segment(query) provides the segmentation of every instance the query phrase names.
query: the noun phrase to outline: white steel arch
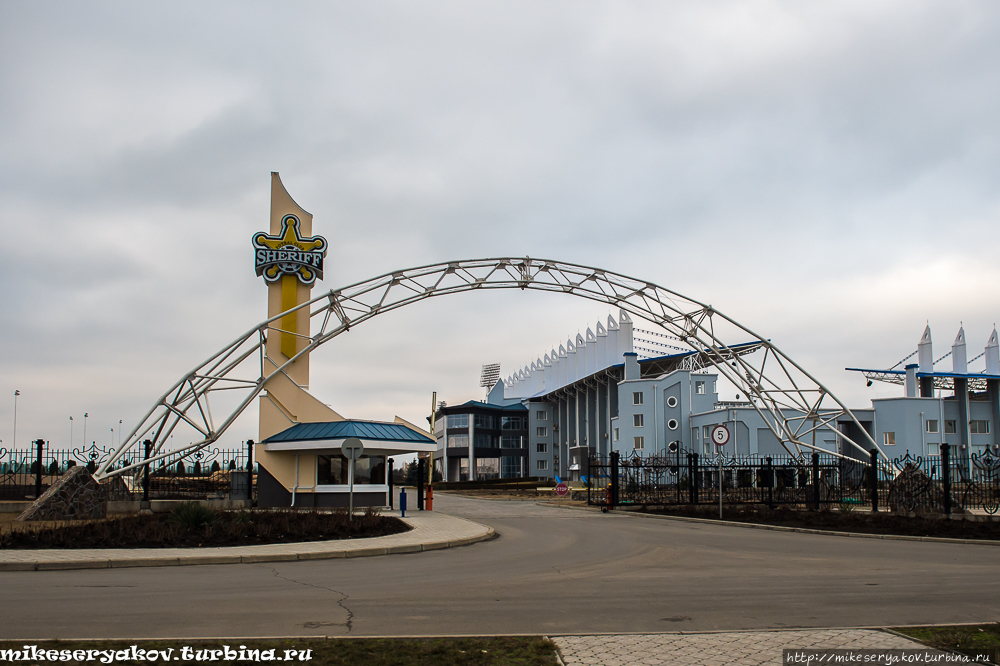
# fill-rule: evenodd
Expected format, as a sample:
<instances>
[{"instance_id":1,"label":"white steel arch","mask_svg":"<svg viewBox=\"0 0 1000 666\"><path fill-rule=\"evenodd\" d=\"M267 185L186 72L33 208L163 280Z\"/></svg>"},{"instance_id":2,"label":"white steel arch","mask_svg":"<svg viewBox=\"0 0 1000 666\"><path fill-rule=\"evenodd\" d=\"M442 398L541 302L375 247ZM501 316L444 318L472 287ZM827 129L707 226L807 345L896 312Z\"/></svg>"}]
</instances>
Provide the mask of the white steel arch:
<instances>
[{"instance_id":1,"label":"white steel arch","mask_svg":"<svg viewBox=\"0 0 1000 666\"><path fill-rule=\"evenodd\" d=\"M789 452L799 456L813 449L815 433L826 426L836 429L837 421L848 417L865 437L857 442L842 434L838 436L864 453L880 448L848 409L832 392L766 339L706 304L651 283L597 268L543 259L507 257L446 262L397 271L325 293L287 312L309 308L312 336L299 335L306 343L294 358L280 365L266 355L266 340L271 331L278 331L284 312L255 326L180 379L156 403L96 474L100 478L125 473L183 451L193 451L215 442L260 393L270 378L282 373L295 360L374 316L432 297L477 290L518 288L569 294L612 305L655 324L690 347L747 396L775 436ZM195 429L203 439L169 451L163 450L175 428L182 422ZM147 438L153 441L153 454L149 461L120 464L126 453ZM235 390L240 396L236 408L227 408L222 415L212 413L213 397ZM748 336L759 345L759 351L749 356L730 349L723 337L733 344L746 343Z\"/></svg>"}]
</instances>

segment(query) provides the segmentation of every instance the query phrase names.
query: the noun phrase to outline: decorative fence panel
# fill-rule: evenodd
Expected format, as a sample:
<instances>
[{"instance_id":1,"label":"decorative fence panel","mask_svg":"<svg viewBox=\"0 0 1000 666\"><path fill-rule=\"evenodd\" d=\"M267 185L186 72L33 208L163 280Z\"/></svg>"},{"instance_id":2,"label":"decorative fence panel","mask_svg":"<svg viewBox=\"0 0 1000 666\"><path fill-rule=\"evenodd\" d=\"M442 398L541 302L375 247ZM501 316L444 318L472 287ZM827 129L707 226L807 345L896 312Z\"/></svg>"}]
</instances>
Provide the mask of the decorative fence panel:
<instances>
[{"instance_id":1,"label":"decorative fence panel","mask_svg":"<svg viewBox=\"0 0 1000 666\"><path fill-rule=\"evenodd\" d=\"M210 448L169 457L156 463L149 470L148 483L141 467L135 474L123 474L124 484L133 499L196 499L219 498L244 499L255 498L256 487L250 445L233 449ZM72 466L85 465L92 473L111 456L113 449L93 446L70 449L52 449L44 444L39 448L36 441L31 449L10 450L0 447L0 500L24 501L34 499ZM143 458L137 454L120 459L116 469L141 462Z\"/></svg>"},{"instance_id":2,"label":"decorative fence panel","mask_svg":"<svg viewBox=\"0 0 1000 666\"><path fill-rule=\"evenodd\" d=\"M799 458L791 455L759 456L705 456L679 449L666 455L621 457L616 452L607 458L592 458L589 467L587 503L604 507L623 505L660 506L688 504L718 504L721 491L723 504L800 505L810 507L837 505L846 511L855 507L902 513L919 513L977 511L992 515L1000 511L1000 459L987 452L967 458L951 458L951 447L944 445L940 456L914 457L908 454L891 461L877 460L873 452L867 461L817 453Z\"/></svg>"}]
</instances>

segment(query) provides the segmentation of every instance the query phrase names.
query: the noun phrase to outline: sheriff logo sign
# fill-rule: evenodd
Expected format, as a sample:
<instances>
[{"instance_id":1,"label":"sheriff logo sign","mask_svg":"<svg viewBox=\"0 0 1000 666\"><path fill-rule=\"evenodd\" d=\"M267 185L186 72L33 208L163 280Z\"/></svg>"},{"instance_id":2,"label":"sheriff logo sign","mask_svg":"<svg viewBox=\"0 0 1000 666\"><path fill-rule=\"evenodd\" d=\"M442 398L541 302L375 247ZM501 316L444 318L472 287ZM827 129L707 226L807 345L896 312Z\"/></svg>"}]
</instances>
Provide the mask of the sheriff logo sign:
<instances>
[{"instance_id":1,"label":"sheriff logo sign","mask_svg":"<svg viewBox=\"0 0 1000 666\"><path fill-rule=\"evenodd\" d=\"M312 285L317 278L323 279L323 266L327 248L327 241L321 236L302 238L299 232L300 219L293 215L286 215L282 221L282 230L280 236L272 236L263 232L255 233L252 240L255 250L255 268L257 276L263 276L266 282L274 282L284 274L296 275L303 284Z\"/></svg>"}]
</instances>

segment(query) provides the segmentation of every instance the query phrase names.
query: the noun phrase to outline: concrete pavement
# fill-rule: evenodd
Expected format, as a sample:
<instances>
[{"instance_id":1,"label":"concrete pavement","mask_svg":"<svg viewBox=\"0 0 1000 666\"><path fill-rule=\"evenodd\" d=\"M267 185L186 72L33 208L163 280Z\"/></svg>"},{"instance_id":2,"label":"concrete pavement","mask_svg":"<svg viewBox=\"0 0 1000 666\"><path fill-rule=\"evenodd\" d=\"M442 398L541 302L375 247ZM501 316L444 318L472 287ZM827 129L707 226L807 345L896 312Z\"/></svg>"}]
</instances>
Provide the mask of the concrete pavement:
<instances>
[{"instance_id":1,"label":"concrete pavement","mask_svg":"<svg viewBox=\"0 0 1000 666\"><path fill-rule=\"evenodd\" d=\"M436 512L411 512L404 520L414 528L404 533L379 537L267 545L207 548L118 549L0 550L0 571L54 570L248 563L347 558L427 551L466 545L491 538L494 532L492 528L465 519ZM384 511L384 515L399 517L399 511Z\"/></svg>"},{"instance_id":2,"label":"concrete pavement","mask_svg":"<svg viewBox=\"0 0 1000 666\"><path fill-rule=\"evenodd\" d=\"M824 629L804 631L726 632L691 634L670 633L666 634L568 636L551 637L557 646L565 666L656 666L663 664L682 666L757 666L782 664L783 650L851 649L856 650L919 650L940 654L915 641L884 631L868 629Z\"/></svg>"},{"instance_id":3,"label":"concrete pavement","mask_svg":"<svg viewBox=\"0 0 1000 666\"><path fill-rule=\"evenodd\" d=\"M287 636L487 635L502 634L566 635L804 629L999 621L1000 549L975 545L845 538L556 509L530 502L496 502L440 494L435 501L436 510L492 527L499 537L471 547L411 553L404 556L252 563L236 566L108 568L80 571L0 571L0 638Z\"/></svg>"}]
</instances>

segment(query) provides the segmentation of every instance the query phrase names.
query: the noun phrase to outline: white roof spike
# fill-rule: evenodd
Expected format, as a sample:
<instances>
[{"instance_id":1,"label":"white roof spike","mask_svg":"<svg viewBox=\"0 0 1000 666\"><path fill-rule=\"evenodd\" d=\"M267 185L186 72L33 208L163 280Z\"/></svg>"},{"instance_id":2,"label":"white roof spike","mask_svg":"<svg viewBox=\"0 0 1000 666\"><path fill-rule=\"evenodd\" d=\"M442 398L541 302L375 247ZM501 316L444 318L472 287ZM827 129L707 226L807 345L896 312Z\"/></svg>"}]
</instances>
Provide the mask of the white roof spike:
<instances>
[{"instance_id":1,"label":"white roof spike","mask_svg":"<svg viewBox=\"0 0 1000 666\"><path fill-rule=\"evenodd\" d=\"M578 333L575 339L575 347L579 348L587 344L587 342L582 335Z\"/></svg>"},{"instance_id":2,"label":"white roof spike","mask_svg":"<svg viewBox=\"0 0 1000 666\"><path fill-rule=\"evenodd\" d=\"M588 326L586 333L586 340L588 344L591 343L596 342L596 336Z\"/></svg>"},{"instance_id":3,"label":"white roof spike","mask_svg":"<svg viewBox=\"0 0 1000 666\"><path fill-rule=\"evenodd\" d=\"M957 374L968 374L966 343L964 328L961 325L952 348L953 372Z\"/></svg>"},{"instance_id":4,"label":"white roof spike","mask_svg":"<svg viewBox=\"0 0 1000 666\"><path fill-rule=\"evenodd\" d=\"M622 323L626 323L627 322L631 324L632 320L626 311L622 310L620 310L620 322Z\"/></svg>"},{"instance_id":5,"label":"white roof spike","mask_svg":"<svg viewBox=\"0 0 1000 666\"><path fill-rule=\"evenodd\" d=\"M567 353L566 349L564 345L560 344L559 347L558 352L558 356L561 357L565 357Z\"/></svg>"},{"instance_id":6,"label":"white roof spike","mask_svg":"<svg viewBox=\"0 0 1000 666\"><path fill-rule=\"evenodd\" d=\"M566 345L566 349L567 353L575 353L576 349L576 347L573 342L572 339L568 339Z\"/></svg>"},{"instance_id":7,"label":"white roof spike","mask_svg":"<svg viewBox=\"0 0 1000 666\"><path fill-rule=\"evenodd\" d=\"M619 325L612 315L608 315L608 331L615 331L619 329Z\"/></svg>"},{"instance_id":8,"label":"white roof spike","mask_svg":"<svg viewBox=\"0 0 1000 666\"><path fill-rule=\"evenodd\" d=\"M551 359L550 354L546 353L543 358L543 363L546 367L551 365Z\"/></svg>"},{"instance_id":9,"label":"white roof spike","mask_svg":"<svg viewBox=\"0 0 1000 666\"><path fill-rule=\"evenodd\" d=\"M538 367L535 362L532 362L530 365L530 371L533 372L537 371Z\"/></svg>"},{"instance_id":10,"label":"white roof spike","mask_svg":"<svg viewBox=\"0 0 1000 666\"><path fill-rule=\"evenodd\" d=\"M596 335L599 337L607 336L607 330L599 320L596 324L597 331Z\"/></svg>"},{"instance_id":11,"label":"white roof spike","mask_svg":"<svg viewBox=\"0 0 1000 666\"><path fill-rule=\"evenodd\" d=\"M986 370L986 374L991 375L1000 375L1000 342L998 342L998 335L995 326L986 346L985 352Z\"/></svg>"},{"instance_id":12,"label":"white roof spike","mask_svg":"<svg viewBox=\"0 0 1000 666\"><path fill-rule=\"evenodd\" d=\"M933 347L931 337L931 331L929 325L927 325L918 344L918 361L920 373L929 373L933 372L934 359L933 356Z\"/></svg>"},{"instance_id":13,"label":"white roof spike","mask_svg":"<svg viewBox=\"0 0 1000 666\"><path fill-rule=\"evenodd\" d=\"M539 369L543 368L543 361L540 357L536 359L536 367Z\"/></svg>"}]
</instances>

